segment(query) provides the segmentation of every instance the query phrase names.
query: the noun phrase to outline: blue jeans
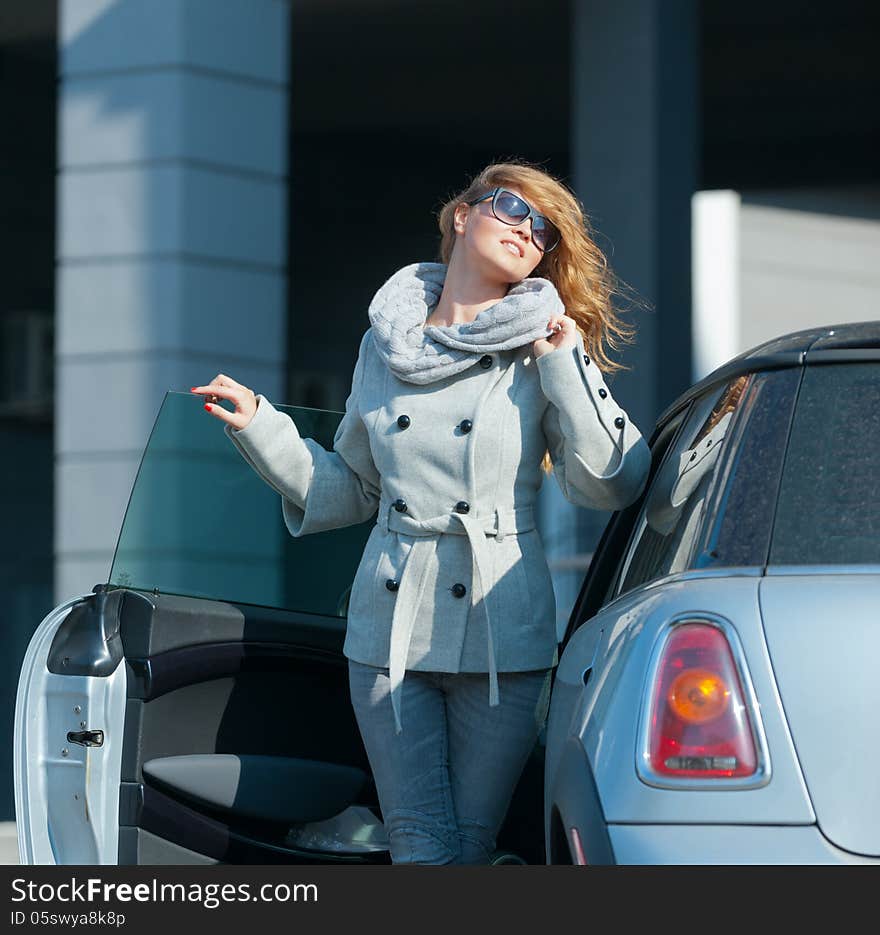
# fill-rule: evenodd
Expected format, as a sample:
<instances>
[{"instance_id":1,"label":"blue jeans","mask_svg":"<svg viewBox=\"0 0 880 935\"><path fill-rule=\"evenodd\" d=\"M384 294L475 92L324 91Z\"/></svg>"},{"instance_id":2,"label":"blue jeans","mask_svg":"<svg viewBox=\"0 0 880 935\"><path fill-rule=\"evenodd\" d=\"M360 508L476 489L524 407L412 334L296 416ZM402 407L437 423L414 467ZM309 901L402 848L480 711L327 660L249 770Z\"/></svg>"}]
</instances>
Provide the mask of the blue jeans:
<instances>
[{"instance_id":1,"label":"blue jeans","mask_svg":"<svg viewBox=\"0 0 880 935\"><path fill-rule=\"evenodd\" d=\"M397 735L390 701L388 668L374 667L349 660L349 682L353 707L375 781L393 863L434 864L488 864L517 783L545 719L549 704L550 669L498 673L500 704L491 708L488 703L488 673L406 672L402 687L403 730Z\"/></svg>"}]
</instances>

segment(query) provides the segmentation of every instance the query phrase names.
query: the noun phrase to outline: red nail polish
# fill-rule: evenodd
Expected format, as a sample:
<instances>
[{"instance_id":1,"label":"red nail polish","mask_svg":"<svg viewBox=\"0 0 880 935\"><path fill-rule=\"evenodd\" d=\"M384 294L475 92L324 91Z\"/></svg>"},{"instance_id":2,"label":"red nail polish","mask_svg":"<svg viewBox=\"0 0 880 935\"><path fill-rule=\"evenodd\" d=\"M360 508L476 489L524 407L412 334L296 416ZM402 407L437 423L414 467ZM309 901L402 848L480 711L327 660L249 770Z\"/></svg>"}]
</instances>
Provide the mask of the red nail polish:
<instances>
[{"instance_id":1,"label":"red nail polish","mask_svg":"<svg viewBox=\"0 0 880 935\"><path fill-rule=\"evenodd\" d=\"M194 385L192 388L191 386L191 392L194 392L196 388Z\"/></svg>"},{"instance_id":2,"label":"red nail polish","mask_svg":"<svg viewBox=\"0 0 880 935\"><path fill-rule=\"evenodd\" d=\"M205 404L204 407L204 409L210 412L211 410L211 404Z\"/></svg>"}]
</instances>

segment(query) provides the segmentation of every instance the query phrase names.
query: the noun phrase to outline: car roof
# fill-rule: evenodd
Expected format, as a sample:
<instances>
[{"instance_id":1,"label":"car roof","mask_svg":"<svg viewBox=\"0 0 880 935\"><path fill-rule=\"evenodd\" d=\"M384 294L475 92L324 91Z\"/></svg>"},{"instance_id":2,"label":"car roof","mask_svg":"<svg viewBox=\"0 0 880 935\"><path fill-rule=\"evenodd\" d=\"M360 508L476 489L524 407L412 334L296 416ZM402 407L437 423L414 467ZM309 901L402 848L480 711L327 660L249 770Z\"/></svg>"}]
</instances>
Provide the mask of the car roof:
<instances>
[{"instance_id":1,"label":"car roof","mask_svg":"<svg viewBox=\"0 0 880 935\"><path fill-rule=\"evenodd\" d=\"M880 320L867 321L817 326L789 333L759 344L731 359L701 379L682 394L658 417L657 424L658 428L694 398L716 384L726 382L739 376L757 371L802 365L807 357L807 352L827 360L829 352L843 356L843 352L880 350Z\"/></svg>"}]
</instances>

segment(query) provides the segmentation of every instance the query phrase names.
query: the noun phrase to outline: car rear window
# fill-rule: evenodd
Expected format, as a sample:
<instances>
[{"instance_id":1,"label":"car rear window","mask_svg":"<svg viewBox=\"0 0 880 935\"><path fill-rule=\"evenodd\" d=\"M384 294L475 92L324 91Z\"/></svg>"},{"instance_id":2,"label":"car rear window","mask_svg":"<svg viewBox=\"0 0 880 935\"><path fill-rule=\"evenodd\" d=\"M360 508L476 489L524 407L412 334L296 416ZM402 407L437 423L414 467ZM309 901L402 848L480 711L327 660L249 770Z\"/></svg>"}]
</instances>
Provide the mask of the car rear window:
<instances>
[{"instance_id":1,"label":"car rear window","mask_svg":"<svg viewBox=\"0 0 880 935\"><path fill-rule=\"evenodd\" d=\"M770 565L839 564L880 564L880 361L807 366L798 398L789 446L786 456L769 557Z\"/></svg>"}]
</instances>

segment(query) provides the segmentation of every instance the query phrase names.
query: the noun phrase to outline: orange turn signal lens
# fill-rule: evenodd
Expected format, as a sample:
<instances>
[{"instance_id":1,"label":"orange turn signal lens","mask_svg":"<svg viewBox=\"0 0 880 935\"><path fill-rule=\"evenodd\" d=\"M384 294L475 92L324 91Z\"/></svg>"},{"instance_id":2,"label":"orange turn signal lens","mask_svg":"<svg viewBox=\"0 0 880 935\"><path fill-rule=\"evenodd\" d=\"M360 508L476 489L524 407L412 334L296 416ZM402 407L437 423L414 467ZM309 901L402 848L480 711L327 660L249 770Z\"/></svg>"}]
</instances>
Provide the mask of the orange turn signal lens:
<instances>
[{"instance_id":1,"label":"orange turn signal lens","mask_svg":"<svg viewBox=\"0 0 880 935\"><path fill-rule=\"evenodd\" d=\"M668 706L676 716L688 723L705 723L713 720L724 714L728 707L731 693L728 686L717 672L701 668L692 668L681 673L672 682L667 695Z\"/></svg>"}]
</instances>

